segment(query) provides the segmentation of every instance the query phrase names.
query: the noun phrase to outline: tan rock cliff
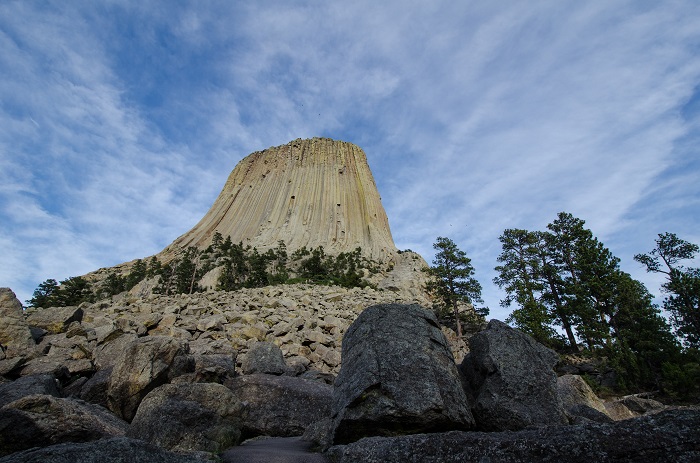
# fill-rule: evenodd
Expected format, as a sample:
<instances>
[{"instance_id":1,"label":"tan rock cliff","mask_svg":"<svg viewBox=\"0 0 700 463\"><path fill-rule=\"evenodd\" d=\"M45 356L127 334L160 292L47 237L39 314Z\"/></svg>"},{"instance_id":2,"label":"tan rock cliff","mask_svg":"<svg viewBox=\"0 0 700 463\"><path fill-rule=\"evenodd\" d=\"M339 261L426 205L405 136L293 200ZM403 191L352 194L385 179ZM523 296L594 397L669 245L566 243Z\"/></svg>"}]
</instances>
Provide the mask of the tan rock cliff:
<instances>
[{"instance_id":1,"label":"tan rock cliff","mask_svg":"<svg viewBox=\"0 0 700 463\"><path fill-rule=\"evenodd\" d=\"M304 140L298 139L288 144L253 153L241 160L230 175L222 191L208 212L194 228L177 239L162 252L167 255L179 248L193 246L203 249L209 245L215 232L231 237L234 243L242 242L262 250L276 246L279 240L285 241L289 252L302 247L313 248L322 245L328 254L335 254L361 247L365 256L374 260L385 261L397 251L390 232L388 220L363 150L353 144L324 138L315 138Z\"/></svg>"}]
</instances>

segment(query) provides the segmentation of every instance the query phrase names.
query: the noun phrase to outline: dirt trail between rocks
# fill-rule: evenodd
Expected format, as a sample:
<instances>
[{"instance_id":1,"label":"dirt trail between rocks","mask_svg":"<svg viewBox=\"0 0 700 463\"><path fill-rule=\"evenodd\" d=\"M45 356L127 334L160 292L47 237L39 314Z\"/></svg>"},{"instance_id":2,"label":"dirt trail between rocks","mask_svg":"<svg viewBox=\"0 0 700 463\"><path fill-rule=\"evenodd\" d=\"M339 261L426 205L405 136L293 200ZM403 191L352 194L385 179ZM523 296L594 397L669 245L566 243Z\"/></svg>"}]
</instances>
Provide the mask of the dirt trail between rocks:
<instances>
[{"instance_id":1,"label":"dirt trail between rocks","mask_svg":"<svg viewBox=\"0 0 700 463\"><path fill-rule=\"evenodd\" d=\"M246 442L239 446L228 449L221 456L222 462L227 463L328 463L329 461L322 454L311 452L309 442L302 441L300 437L291 437L287 438L266 438L253 440Z\"/></svg>"}]
</instances>

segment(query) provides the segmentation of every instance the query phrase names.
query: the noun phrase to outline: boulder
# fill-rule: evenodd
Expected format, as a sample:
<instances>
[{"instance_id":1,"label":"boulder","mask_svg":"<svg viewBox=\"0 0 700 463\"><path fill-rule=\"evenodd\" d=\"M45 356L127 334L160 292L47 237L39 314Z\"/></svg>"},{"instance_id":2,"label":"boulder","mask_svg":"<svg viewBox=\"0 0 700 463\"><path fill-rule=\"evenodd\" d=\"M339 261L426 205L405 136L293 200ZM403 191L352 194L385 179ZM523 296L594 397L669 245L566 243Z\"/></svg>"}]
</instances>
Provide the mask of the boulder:
<instances>
[{"instance_id":1,"label":"boulder","mask_svg":"<svg viewBox=\"0 0 700 463\"><path fill-rule=\"evenodd\" d=\"M3 351L5 358L11 358L21 356L34 347L35 343L24 317L22 305L14 293L10 288L0 288L0 351Z\"/></svg>"},{"instance_id":2,"label":"boulder","mask_svg":"<svg viewBox=\"0 0 700 463\"><path fill-rule=\"evenodd\" d=\"M40 375L33 375L21 377L13 382L0 385L0 408L23 397L38 394L49 395L56 397L60 397L60 392L57 385L56 379L52 375L46 374Z\"/></svg>"},{"instance_id":3,"label":"boulder","mask_svg":"<svg viewBox=\"0 0 700 463\"><path fill-rule=\"evenodd\" d=\"M193 382L213 382L222 384L227 379L235 376L237 353L227 342L221 340L203 339L202 338L190 342L190 351L195 363L195 370L193 376Z\"/></svg>"},{"instance_id":4,"label":"boulder","mask_svg":"<svg viewBox=\"0 0 700 463\"><path fill-rule=\"evenodd\" d=\"M82 400L108 408L108 404L107 397L110 380L113 368L109 367L98 371L81 386L79 396Z\"/></svg>"},{"instance_id":5,"label":"boulder","mask_svg":"<svg viewBox=\"0 0 700 463\"><path fill-rule=\"evenodd\" d=\"M27 360L25 357L15 357L8 359L0 360L0 378L7 375L13 375L20 370Z\"/></svg>"},{"instance_id":6,"label":"boulder","mask_svg":"<svg viewBox=\"0 0 700 463\"><path fill-rule=\"evenodd\" d=\"M386 304L368 307L348 329L342 342L342 365L334 384L333 399L333 415L334 421L333 440L336 444L352 442L366 436L379 435L387 436L458 429L469 429L475 425L450 348L433 313L415 305Z\"/></svg>"},{"instance_id":7,"label":"boulder","mask_svg":"<svg viewBox=\"0 0 700 463\"><path fill-rule=\"evenodd\" d=\"M641 415L649 413L656 413L666 408L664 404L655 400L637 395L629 395L620 399L620 402L635 414Z\"/></svg>"},{"instance_id":8,"label":"boulder","mask_svg":"<svg viewBox=\"0 0 700 463\"><path fill-rule=\"evenodd\" d=\"M110 409L120 417L128 421L132 420L141 401L149 392L159 386L168 382L175 377L193 371L194 367L187 342L166 337L144 337L136 340L129 344L117 360L112 373L107 396L107 401Z\"/></svg>"},{"instance_id":9,"label":"boulder","mask_svg":"<svg viewBox=\"0 0 700 463\"><path fill-rule=\"evenodd\" d=\"M250 348L244 358L241 367L242 373L246 375L251 374L259 373L275 375L283 375L288 369L283 357L281 349L273 343L265 342L255 342Z\"/></svg>"},{"instance_id":10,"label":"boulder","mask_svg":"<svg viewBox=\"0 0 700 463\"><path fill-rule=\"evenodd\" d=\"M64 383L68 381L70 377L70 373L66 364L69 359L59 356L41 356L30 360L23 364L19 370L19 374L22 376L29 376L47 374L52 375Z\"/></svg>"},{"instance_id":11,"label":"boulder","mask_svg":"<svg viewBox=\"0 0 700 463\"><path fill-rule=\"evenodd\" d=\"M168 451L143 441L124 437L115 437L84 443L64 443L42 448L36 448L16 453L0 459L0 463L211 463L211 459L207 455L189 454L180 454Z\"/></svg>"},{"instance_id":12,"label":"boulder","mask_svg":"<svg viewBox=\"0 0 700 463\"><path fill-rule=\"evenodd\" d=\"M409 462L436 463L489 462L513 463L522 462L559 463L563 461L570 463L613 462L642 463L693 462L700 461L700 409L671 410L635 419L603 424L591 422L579 425L542 427L538 429L492 433L454 431L445 433L423 434L395 437L376 437L366 438L352 444L332 447L326 454L335 463L367 462L398 463Z\"/></svg>"},{"instance_id":13,"label":"boulder","mask_svg":"<svg viewBox=\"0 0 700 463\"><path fill-rule=\"evenodd\" d=\"M151 391L142 401L128 431L127 436L144 440L170 450L187 451L194 450L218 453L238 443L241 434L239 417L241 406L231 390L220 384L206 383L185 383L181 384L166 384Z\"/></svg>"},{"instance_id":14,"label":"boulder","mask_svg":"<svg viewBox=\"0 0 700 463\"><path fill-rule=\"evenodd\" d=\"M568 423L561 400L557 392L557 378L553 369L559 359L556 353L536 342L529 336L497 320L490 320L486 329L473 336L470 340L470 351L460 366L467 392L473 397L472 411L480 430L489 431L517 430L532 426L544 426L564 424Z\"/></svg>"},{"instance_id":15,"label":"boulder","mask_svg":"<svg viewBox=\"0 0 700 463\"><path fill-rule=\"evenodd\" d=\"M84 314L82 308L72 306L66 307L54 307L35 310L28 315L26 319L29 326L42 329L54 334L65 332L73 321L81 322Z\"/></svg>"},{"instance_id":16,"label":"boulder","mask_svg":"<svg viewBox=\"0 0 700 463\"><path fill-rule=\"evenodd\" d=\"M117 418L104 408L78 400L54 397L49 395L32 395L21 398L0 408L0 456L39 446L45 446L65 442L84 442L109 437L124 435L128 426L127 423Z\"/></svg>"},{"instance_id":17,"label":"boulder","mask_svg":"<svg viewBox=\"0 0 700 463\"><path fill-rule=\"evenodd\" d=\"M616 421L628 419L637 417L639 415L633 412L627 407L618 400L612 400L604 403L605 408L607 413L612 419Z\"/></svg>"},{"instance_id":18,"label":"boulder","mask_svg":"<svg viewBox=\"0 0 700 463\"><path fill-rule=\"evenodd\" d=\"M112 331L112 335L106 338L102 341L97 340L98 344L95 348L93 355L96 368L100 370L114 366L129 344L139 339L137 335L133 334L125 334L118 330Z\"/></svg>"},{"instance_id":19,"label":"boulder","mask_svg":"<svg viewBox=\"0 0 700 463\"><path fill-rule=\"evenodd\" d=\"M580 416L587 419L610 421L611 417L608 414L603 401L599 399L590 387L581 376L568 374L557 378L557 389L559 397L566 412L571 416Z\"/></svg>"},{"instance_id":20,"label":"boulder","mask_svg":"<svg viewBox=\"0 0 700 463\"><path fill-rule=\"evenodd\" d=\"M331 413L332 387L323 383L293 377L258 374L235 377L225 383L232 391L241 404L241 422L243 438L247 438L262 435L285 437L303 435L307 427L314 422L329 418Z\"/></svg>"}]
</instances>

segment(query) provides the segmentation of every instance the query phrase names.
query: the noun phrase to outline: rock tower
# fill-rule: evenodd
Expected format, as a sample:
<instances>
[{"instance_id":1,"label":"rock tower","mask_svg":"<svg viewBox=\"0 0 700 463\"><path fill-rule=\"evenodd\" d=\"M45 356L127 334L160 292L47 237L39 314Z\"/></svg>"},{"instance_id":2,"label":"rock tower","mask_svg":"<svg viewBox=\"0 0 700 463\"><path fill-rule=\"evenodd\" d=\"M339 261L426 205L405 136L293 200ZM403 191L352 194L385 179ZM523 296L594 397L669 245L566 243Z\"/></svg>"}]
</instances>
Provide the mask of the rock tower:
<instances>
[{"instance_id":1,"label":"rock tower","mask_svg":"<svg viewBox=\"0 0 700 463\"><path fill-rule=\"evenodd\" d=\"M312 248L323 246L327 253L335 254L361 247L364 256L383 262L395 255L397 250L392 238L387 217L363 150L351 143L322 138L298 139L287 144L252 153L239 162L230 175L223 189L210 209L196 226L173 242L163 253L191 246L206 248L216 231L225 237L230 236L234 243L242 242L262 250L275 247L281 239L290 251L303 247Z\"/></svg>"}]
</instances>

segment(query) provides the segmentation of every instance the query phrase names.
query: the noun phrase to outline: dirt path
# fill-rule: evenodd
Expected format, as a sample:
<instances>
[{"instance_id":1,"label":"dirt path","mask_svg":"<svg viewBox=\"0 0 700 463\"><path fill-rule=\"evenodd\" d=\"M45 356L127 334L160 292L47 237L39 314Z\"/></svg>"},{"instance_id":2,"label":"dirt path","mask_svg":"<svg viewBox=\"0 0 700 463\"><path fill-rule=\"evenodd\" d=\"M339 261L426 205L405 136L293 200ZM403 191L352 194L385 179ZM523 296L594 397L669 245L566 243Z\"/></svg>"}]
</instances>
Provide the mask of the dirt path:
<instances>
[{"instance_id":1,"label":"dirt path","mask_svg":"<svg viewBox=\"0 0 700 463\"><path fill-rule=\"evenodd\" d=\"M322 455L318 453L314 453L309 450L310 443L302 441L300 437L292 437L288 438L272 438L258 439L246 442L239 446L230 448L221 455L223 463L328 463L328 460Z\"/></svg>"}]
</instances>

